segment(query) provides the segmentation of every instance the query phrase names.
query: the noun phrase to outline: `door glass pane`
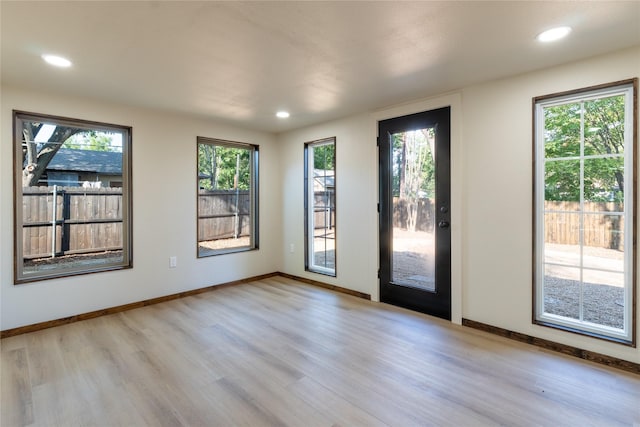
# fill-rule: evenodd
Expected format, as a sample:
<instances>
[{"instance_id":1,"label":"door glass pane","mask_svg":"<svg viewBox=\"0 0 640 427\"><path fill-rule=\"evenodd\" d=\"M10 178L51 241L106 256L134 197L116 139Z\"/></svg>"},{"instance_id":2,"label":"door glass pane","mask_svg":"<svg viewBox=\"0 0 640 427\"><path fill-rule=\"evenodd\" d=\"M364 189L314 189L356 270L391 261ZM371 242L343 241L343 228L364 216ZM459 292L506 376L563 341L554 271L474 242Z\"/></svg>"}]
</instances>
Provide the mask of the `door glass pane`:
<instances>
[{"instance_id":1,"label":"door glass pane","mask_svg":"<svg viewBox=\"0 0 640 427\"><path fill-rule=\"evenodd\" d=\"M393 235L392 284L415 287L430 291L435 291L435 157L434 152L435 132L432 128L391 134L392 156Z\"/></svg>"}]
</instances>

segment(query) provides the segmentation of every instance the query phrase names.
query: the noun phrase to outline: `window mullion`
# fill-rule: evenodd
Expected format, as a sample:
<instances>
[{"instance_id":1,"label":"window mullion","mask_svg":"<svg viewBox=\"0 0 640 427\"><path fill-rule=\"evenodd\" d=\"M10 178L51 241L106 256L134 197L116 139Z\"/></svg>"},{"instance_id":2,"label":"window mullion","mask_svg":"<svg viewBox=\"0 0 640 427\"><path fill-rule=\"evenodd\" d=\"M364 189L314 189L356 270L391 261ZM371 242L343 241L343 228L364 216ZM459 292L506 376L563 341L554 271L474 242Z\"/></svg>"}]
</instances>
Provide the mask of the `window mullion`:
<instances>
[{"instance_id":1,"label":"window mullion","mask_svg":"<svg viewBox=\"0 0 640 427\"><path fill-rule=\"evenodd\" d=\"M579 216L580 220L579 241L580 242L579 275L580 280L579 285L580 289L579 296L579 317L580 321L584 321L584 240L585 209L584 196L584 168L585 164L584 153L584 102L581 102L580 107L580 214Z\"/></svg>"}]
</instances>

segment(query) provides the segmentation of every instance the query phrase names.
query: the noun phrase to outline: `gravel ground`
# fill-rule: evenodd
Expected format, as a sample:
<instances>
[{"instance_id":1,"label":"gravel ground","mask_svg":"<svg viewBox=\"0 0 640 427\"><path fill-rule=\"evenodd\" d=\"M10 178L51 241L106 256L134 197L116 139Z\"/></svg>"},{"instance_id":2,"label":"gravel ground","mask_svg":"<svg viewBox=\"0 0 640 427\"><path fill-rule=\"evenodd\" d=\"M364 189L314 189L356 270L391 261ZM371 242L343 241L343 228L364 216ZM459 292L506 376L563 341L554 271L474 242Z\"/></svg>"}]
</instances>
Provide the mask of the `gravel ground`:
<instances>
[{"instance_id":1,"label":"gravel ground","mask_svg":"<svg viewBox=\"0 0 640 427\"><path fill-rule=\"evenodd\" d=\"M620 287L589 283L583 283L582 290L583 294L584 320L598 324L618 328L623 328L623 305L624 297L623 288ZM575 319L579 319L580 282L551 276L545 276L545 312Z\"/></svg>"},{"instance_id":2,"label":"gravel ground","mask_svg":"<svg viewBox=\"0 0 640 427\"><path fill-rule=\"evenodd\" d=\"M580 296L582 291L583 309L583 320L602 325L618 328L623 328L624 310L624 277L622 273L624 266L624 252L612 249L593 247L583 247L582 264L588 267L602 270L584 270L585 277L582 287L576 276L580 270L569 266L580 265L580 247L575 245L545 244L545 261L553 264L545 266L545 312L575 319L579 319L579 310ZM616 273L611 271L620 271Z\"/></svg>"}]
</instances>

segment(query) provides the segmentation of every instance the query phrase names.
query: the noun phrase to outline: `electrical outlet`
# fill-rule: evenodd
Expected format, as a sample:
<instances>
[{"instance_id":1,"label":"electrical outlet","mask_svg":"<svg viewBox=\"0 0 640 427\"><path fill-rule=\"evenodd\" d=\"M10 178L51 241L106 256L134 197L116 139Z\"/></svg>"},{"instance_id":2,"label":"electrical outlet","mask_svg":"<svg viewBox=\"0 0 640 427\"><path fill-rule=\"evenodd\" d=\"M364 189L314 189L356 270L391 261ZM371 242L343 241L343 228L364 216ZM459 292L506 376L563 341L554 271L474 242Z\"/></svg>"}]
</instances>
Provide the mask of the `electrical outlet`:
<instances>
[{"instance_id":1,"label":"electrical outlet","mask_svg":"<svg viewBox=\"0 0 640 427\"><path fill-rule=\"evenodd\" d=\"M177 257L175 256L171 256L169 259L169 267L172 268L176 268L177 266Z\"/></svg>"},{"instance_id":2,"label":"electrical outlet","mask_svg":"<svg viewBox=\"0 0 640 427\"><path fill-rule=\"evenodd\" d=\"M291 243L290 246L289 251L290 249L290 253L294 253L295 247L293 243Z\"/></svg>"}]
</instances>

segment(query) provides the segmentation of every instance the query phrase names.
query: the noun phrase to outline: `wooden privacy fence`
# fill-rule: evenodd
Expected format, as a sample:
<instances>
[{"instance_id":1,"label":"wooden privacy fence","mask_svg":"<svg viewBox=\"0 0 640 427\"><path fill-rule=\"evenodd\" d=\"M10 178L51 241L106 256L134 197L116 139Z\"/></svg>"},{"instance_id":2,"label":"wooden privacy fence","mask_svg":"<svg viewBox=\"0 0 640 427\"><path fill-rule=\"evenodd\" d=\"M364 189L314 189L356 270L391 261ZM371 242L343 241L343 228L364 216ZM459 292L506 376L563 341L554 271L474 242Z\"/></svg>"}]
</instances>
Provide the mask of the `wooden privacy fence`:
<instances>
[{"instance_id":1,"label":"wooden privacy fence","mask_svg":"<svg viewBox=\"0 0 640 427\"><path fill-rule=\"evenodd\" d=\"M59 187L23 187L23 219L23 258L28 259L74 254L97 252L122 249L122 188L99 188Z\"/></svg>"},{"instance_id":2,"label":"wooden privacy fence","mask_svg":"<svg viewBox=\"0 0 640 427\"><path fill-rule=\"evenodd\" d=\"M580 202L567 202L545 201L545 242L561 244L576 245L580 243L580 229L583 228L583 245L585 246L624 250L624 219L620 214L623 209L622 204L611 202L584 202L584 215L577 213L570 213L580 211Z\"/></svg>"},{"instance_id":3,"label":"wooden privacy fence","mask_svg":"<svg viewBox=\"0 0 640 427\"><path fill-rule=\"evenodd\" d=\"M624 218L618 214L622 211L623 206L614 202L584 202L584 215L569 212L580 212L580 202L565 202L545 201L545 242L559 244L576 245L580 243L580 228L583 227L583 242L585 246L624 250ZM418 199L417 206L416 230L431 232L434 228L434 216L433 199ZM393 227L408 229L408 216L406 200L394 197Z\"/></svg>"},{"instance_id":4,"label":"wooden privacy fence","mask_svg":"<svg viewBox=\"0 0 640 427\"><path fill-rule=\"evenodd\" d=\"M335 227L336 221L335 214L336 216L336 210L335 191L314 191L314 229L331 229Z\"/></svg>"},{"instance_id":5,"label":"wooden privacy fence","mask_svg":"<svg viewBox=\"0 0 640 427\"><path fill-rule=\"evenodd\" d=\"M250 194L248 190L199 190L198 201L198 242L226 238L246 236L250 235L250 217L251 207Z\"/></svg>"},{"instance_id":6,"label":"wooden privacy fence","mask_svg":"<svg viewBox=\"0 0 640 427\"><path fill-rule=\"evenodd\" d=\"M417 207L416 230L419 231L423 231L432 232L434 228L434 213L433 200L425 198L417 199ZM393 197L393 227L408 229L408 218L407 201L398 197Z\"/></svg>"}]
</instances>

